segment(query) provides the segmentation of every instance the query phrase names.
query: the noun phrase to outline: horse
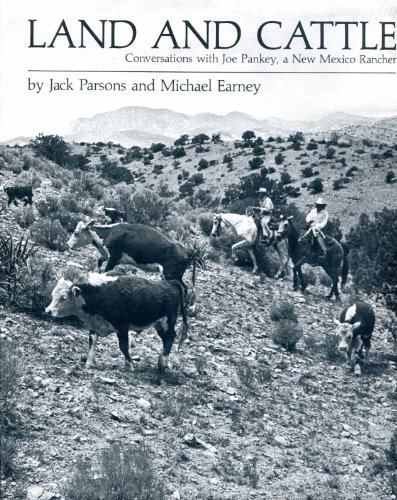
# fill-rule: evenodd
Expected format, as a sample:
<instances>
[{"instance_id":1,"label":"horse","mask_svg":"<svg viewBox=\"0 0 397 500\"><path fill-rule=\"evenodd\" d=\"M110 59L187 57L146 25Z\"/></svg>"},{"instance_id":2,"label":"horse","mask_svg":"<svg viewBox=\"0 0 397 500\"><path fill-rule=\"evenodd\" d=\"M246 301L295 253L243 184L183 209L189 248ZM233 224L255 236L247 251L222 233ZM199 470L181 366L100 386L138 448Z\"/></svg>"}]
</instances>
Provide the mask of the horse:
<instances>
[{"instance_id":1,"label":"horse","mask_svg":"<svg viewBox=\"0 0 397 500\"><path fill-rule=\"evenodd\" d=\"M299 289L299 281L301 286L301 291L304 292L307 285L304 280L301 267L305 263L316 266L321 266L332 280L332 287L327 298L330 299L335 295L336 302L340 302L340 296L338 288L339 275L341 272L342 284L342 291L345 286L349 269L348 255L349 251L347 245L339 243L336 239L329 237L326 238L327 250L325 258L321 259L315 255L311 247L311 242L307 239L300 239L301 234L292 221L293 216L291 216L280 220L277 232L282 237L286 238L288 243L288 251L293 263L293 287L295 291Z\"/></svg>"},{"instance_id":2,"label":"horse","mask_svg":"<svg viewBox=\"0 0 397 500\"><path fill-rule=\"evenodd\" d=\"M220 236L222 224L226 227L231 229L234 233L243 238L242 240L232 245L232 257L235 262L237 261L236 250L246 248L253 262L253 273L258 274L258 266L254 251L258 243L258 229L253 217L247 215L243 215L230 213L214 213L213 226L211 236L215 237ZM273 235L269 240L269 245L273 245L279 255L280 261L280 266L274 278L278 279L283 273L289 258L285 243L277 239L273 230Z\"/></svg>"}]
</instances>

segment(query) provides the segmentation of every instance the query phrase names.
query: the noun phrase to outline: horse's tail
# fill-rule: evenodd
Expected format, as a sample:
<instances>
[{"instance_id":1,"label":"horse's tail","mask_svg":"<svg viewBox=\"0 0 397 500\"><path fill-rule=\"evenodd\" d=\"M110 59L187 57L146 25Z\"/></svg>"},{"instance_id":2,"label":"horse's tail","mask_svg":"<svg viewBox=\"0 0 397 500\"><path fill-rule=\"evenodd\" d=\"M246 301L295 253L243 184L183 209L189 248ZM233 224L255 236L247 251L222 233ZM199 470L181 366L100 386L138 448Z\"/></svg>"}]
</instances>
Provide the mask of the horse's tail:
<instances>
[{"instance_id":1,"label":"horse's tail","mask_svg":"<svg viewBox=\"0 0 397 500\"><path fill-rule=\"evenodd\" d=\"M188 329L188 325L186 309L186 294L185 289L182 283L177 280L170 280L169 283L178 288L179 296L180 310L183 322L183 324L181 328L181 332L179 340L179 350L187 337Z\"/></svg>"},{"instance_id":2,"label":"horse's tail","mask_svg":"<svg viewBox=\"0 0 397 500\"><path fill-rule=\"evenodd\" d=\"M349 271L349 257L350 249L346 242L341 242L341 244L343 251L342 275L342 288L346 283Z\"/></svg>"}]
</instances>

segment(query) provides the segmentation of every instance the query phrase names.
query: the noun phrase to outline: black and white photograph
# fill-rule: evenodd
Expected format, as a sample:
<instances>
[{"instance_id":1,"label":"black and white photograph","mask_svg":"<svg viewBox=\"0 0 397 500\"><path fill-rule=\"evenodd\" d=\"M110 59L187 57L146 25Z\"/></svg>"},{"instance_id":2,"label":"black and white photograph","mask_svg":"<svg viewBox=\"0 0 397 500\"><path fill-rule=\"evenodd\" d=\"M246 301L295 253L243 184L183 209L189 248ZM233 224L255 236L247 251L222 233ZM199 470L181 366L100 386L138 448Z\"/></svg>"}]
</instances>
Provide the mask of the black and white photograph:
<instances>
[{"instance_id":1,"label":"black and white photograph","mask_svg":"<svg viewBox=\"0 0 397 500\"><path fill-rule=\"evenodd\" d=\"M13 500L397 500L397 4L390 0L314 0L266 2L167 0L85 0L0 0L0 499Z\"/></svg>"}]
</instances>

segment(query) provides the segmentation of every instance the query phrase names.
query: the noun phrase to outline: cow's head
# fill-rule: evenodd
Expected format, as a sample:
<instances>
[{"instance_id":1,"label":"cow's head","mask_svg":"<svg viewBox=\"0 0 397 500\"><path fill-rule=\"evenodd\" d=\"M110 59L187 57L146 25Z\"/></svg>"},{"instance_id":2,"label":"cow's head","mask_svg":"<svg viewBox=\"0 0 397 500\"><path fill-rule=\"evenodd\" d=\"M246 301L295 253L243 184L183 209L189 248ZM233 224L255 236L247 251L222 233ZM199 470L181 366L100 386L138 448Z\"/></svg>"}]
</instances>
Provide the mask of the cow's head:
<instances>
[{"instance_id":1,"label":"cow's head","mask_svg":"<svg viewBox=\"0 0 397 500\"><path fill-rule=\"evenodd\" d=\"M220 235L221 229L222 219L221 214L214 213L213 223L213 227L210 235L216 237Z\"/></svg>"},{"instance_id":2,"label":"cow's head","mask_svg":"<svg viewBox=\"0 0 397 500\"><path fill-rule=\"evenodd\" d=\"M341 352L346 352L353 347L354 330L360 327L361 322L357 322L353 324L345 322L341 322L336 319L335 318L334 322L337 326L336 333L338 337L338 347Z\"/></svg>"},{"instance_id":3,"label":"cow's head","mask_svg":"<svg viewBox=\"0 0 397 500\"><path fill-rule=\"evenodd\" d=\"M85 302L81 294L81 289L70 281L60 278L60 279L52 292L52 300L48 307L45 309L46 313L50 313L54 317L65 317L78 314L82 309Z\"/></svg>"},{"instance_id":4,"label":"cow's head","mask_svg":"<svg viewBox=\"0 0 397 500\"><path fill-rule=\"evenodd\" d=\"M293 216L286 217L282 216L280 218L277 231L277 236L280 238L286 237L288 233L290 228L290 221L292 220Z\"/></svg>"},{"instance_id":5,"label":"cow's head","mask_svg":"<svg viewBox=\"0 0 397 500\"><path fill-rule=\"evenodd\" d=\"M84 221L80 221L77 225L72 235L68 240L67 244L70 249L74 249L82 247L87 245L92 242L92 238L89 232L89 228L95 222L93 221L86 223Z\"/></svg>"}]
</instances>

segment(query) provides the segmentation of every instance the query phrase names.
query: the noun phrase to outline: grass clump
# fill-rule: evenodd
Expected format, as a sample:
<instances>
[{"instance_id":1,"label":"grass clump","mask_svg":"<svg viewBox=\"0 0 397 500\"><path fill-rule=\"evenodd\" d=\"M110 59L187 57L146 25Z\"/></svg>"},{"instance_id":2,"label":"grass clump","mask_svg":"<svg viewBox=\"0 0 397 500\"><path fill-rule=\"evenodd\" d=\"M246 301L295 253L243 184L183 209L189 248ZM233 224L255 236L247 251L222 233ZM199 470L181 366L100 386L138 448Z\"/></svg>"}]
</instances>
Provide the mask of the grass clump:
<instances>
[{"instance_id":1,"label":"grass clump","mask_svg":"<svg viewBox=\"0 0 397 500\"><path fill-rule=\"evenodd\" d=\"M62 226L58 219L52 220L48 218L43 218L36 222L31 229L31 234L37 244L39 244L51 250L54 250L62 252L66 250L67 248L68 233Z\"/></svg>"},{"instance_id":2,"label":"grass clump","mask_svg":"<svg viewBox=\"0 0 397 500\"><path fill-rule=\"evenodd\" d=\"M294 351L297 343L301 338L303 334L302 330L298 323L294 321L286 319L281 319L283 320L278 321L272 333L272 339L275 343L280 345L292 353Z\"/></svg>"},{"instance_id":3,"label":"grass clump","mask_svg":"<svg viewBox=\"0 0 397 500\"><path fill-rule=\"evenodd\" d=\"M18 357L16 351L15 346L6 340L0 339L0 477L14 477L17 471L16 456L16 440L19 430L18 417L16 411L16 397L19 374Z\"/></svg>"},{"instance_id":4,"label":"grass clump","mask_svg":"<svg viewBox=\"0 0 397 500\"><path fill-rule=\"evenodd\" d=\"M270 316L271 320L277 322L283 320L289 320L295 322L299 321L296 315L294 305L290 302L281 302L272 305L270 312Z\"/></svg>"},{"instance_id":5,"label":"grass clump","mask_svg":"<svg viewBox=\"0 0 397 500\"><path fill-rule=\"evenodd\" d=\"M157 476L149 459L147 450L143 447L126 446L122 447L118 444L113 444L110 448L103 451L98 466L99 470L94 473L89 463L80 463L75 473L66 486L65 496L69 500L165 500L164 486Z\"/></svg>"}]
</instances>

